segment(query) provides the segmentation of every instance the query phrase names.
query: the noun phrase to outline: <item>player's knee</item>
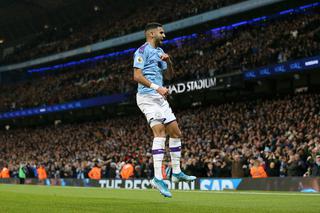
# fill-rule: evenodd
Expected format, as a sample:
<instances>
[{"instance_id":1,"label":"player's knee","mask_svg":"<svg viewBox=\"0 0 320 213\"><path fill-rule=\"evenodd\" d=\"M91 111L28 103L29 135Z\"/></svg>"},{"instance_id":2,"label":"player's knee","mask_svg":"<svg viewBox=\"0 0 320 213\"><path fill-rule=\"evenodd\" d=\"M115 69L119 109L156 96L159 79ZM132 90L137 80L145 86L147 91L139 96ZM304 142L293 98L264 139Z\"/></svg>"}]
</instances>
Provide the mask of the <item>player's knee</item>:
<instances>
[{"instance_id":1,"label":"player's knee","mask_svg":"<svg viewBox=\"0 0 320 213\"><path fill-rule=\"evenodd\" d=\"M153 132L155 138L156 137L166 137L165 132L160 131L162 132Z\"/></svg>"},{"instance_id":2,"label":"player's knee","mask_svg":"<svg viewBox=\"0 0 320 213\"><path fill-rule=\"evenodd\" d=\"M182 138L182 132L179 130L175 130L177 131L173 131L170 135L171 138Z\"/></svg>"},{"instance_id":3,"label":"player's knee","mask_svg":"<svg viewBox=\"0 0 320 213\"><path fill-rule=\"evenodd\" d=\"M152 127L154 137L164 137L166 136L165 131L165 127L162 125L157 125Z\"/></svg>"}]
</instances>

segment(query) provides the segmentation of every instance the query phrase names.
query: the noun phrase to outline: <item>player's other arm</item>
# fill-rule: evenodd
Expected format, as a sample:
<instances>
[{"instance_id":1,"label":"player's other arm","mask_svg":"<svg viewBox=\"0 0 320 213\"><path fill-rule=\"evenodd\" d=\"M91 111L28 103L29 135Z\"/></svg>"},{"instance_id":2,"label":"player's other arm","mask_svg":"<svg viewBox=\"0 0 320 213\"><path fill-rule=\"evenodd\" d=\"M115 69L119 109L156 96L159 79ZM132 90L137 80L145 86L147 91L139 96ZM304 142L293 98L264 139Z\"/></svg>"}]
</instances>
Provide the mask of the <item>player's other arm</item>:
<instances>
[{"instance_id":1,"label":"player's other arm","mask_svg":"<svg viewBox=\"0 0 320 213\"><path fill-rule=\"evenodd\" d=\"M151 82L146 78L144 76L141 69L137 68L134 68L134 75L133 77L135 81L145 86L156 90L160 95L164 96L164 97L168 95L168 91L169 92L167 88L158 86L159 85L154 84Z\"/></svg>"}]
</instances>

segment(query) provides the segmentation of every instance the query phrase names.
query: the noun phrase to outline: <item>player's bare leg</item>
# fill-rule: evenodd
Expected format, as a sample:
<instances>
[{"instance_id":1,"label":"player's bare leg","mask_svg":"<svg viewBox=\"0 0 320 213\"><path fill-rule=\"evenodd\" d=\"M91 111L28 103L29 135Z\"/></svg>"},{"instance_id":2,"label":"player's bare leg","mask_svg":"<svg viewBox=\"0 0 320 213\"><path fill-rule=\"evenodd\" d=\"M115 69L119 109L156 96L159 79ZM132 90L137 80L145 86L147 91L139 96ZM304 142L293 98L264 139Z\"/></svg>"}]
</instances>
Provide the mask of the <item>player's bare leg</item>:
<instances>
[{"instance_id":1,"label":"player's bare leg","mask_svg":"<svg viewBox=\"0 0 320 213\"><path fill-rule=\"evenodd\" d=\"M163 180L162 171L162 163L164 155L165 147L165 139L166 141L165 127L163 124L159 123L152 126L152 129L154 136L152 148L153 161L154 165L154 177L151 181L151 184L160 191L161 194L166 197L172 197L172 196L167 186Z\"/></svg>"},{"instance_id":2,"label":"player's bare leg","mask_svg":"<svg viewBox=\"0 0 320 213\"><path fill-rule=\"evenodd\" d=\"M182 172L180 167L181 149L181 140L182 134L177 122L178 121L173 121L166 125L166 131L169 135L170 136L169 143L170 152L172 165L172 180L173 182L186 181L193 181L197 178L195 176L191 176L187 175Z\"/></svg>"}]
</instances>

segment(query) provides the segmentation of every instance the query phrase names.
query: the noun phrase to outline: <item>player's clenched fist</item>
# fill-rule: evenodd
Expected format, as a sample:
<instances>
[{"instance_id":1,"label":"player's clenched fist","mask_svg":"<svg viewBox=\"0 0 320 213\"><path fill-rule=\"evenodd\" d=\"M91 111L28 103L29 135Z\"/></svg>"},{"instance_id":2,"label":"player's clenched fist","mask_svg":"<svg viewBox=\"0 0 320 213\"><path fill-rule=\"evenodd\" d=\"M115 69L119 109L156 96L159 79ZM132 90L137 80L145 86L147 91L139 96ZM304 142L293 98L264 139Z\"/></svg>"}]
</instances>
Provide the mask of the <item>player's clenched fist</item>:
<instances>
[{"instance_id":1,"label":"player's clenched fist","mask_svg":"<svg viewBox=\"0 0 320 213\"><path fill-rule=\"evenodd\" d=\"M170 57L169 56L169 55L165 53L161 55L160 58L160 59L164 61L168 61Z\"/></svg>"},{"instance_id":2,"label":"player's clenched fist","mask_svg":"<svg viewBox=\"0 0 320 213\"><path fill-rule=\"evenodd\" d=\"M159 87L157 90L158 93L164 97L165 97L169 94L169 90L165 87Z\"/></svg>"}]
</instances>

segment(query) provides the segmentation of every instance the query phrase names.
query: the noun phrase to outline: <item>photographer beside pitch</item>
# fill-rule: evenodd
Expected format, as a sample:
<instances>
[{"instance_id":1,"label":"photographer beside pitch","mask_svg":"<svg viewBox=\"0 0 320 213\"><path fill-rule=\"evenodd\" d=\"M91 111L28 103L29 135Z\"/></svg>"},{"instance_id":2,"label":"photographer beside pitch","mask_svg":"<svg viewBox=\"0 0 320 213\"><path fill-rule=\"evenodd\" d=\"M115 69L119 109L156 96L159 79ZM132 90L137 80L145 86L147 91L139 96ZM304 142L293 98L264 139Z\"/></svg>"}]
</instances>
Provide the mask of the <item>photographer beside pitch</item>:
<instances>
[{"instance_id":1,"label":"photographer beside pitch","mask_svg":"<svg viewBox=\"0 0 320 213\"><path fill-rule=\"evenodd\" d=\"M141 111L144 113L149 124L152 129L154 137L153 141L152 150L154 169L154 177L151 181L151 184L159 190L161 194L167 197L172 197L172 196L167 186L163 180L161 167L165 148L166 134L170 135L169 144L172 166L172 182L187 181L192 181L197 178L194 176L189 176L183 173L180 168L181 146L181 132L175 117L166 99L169 92L167 88L163 87L163 76L165 73L165 77L170 77L173 73L171 61L169 55L165 53L160 47L165 36L164 30L161 24L157 23L148 23L145 28L146 43L136 50L134 54L134 80L138 82L137 104Z\"/></svg>"}]
</instances>

